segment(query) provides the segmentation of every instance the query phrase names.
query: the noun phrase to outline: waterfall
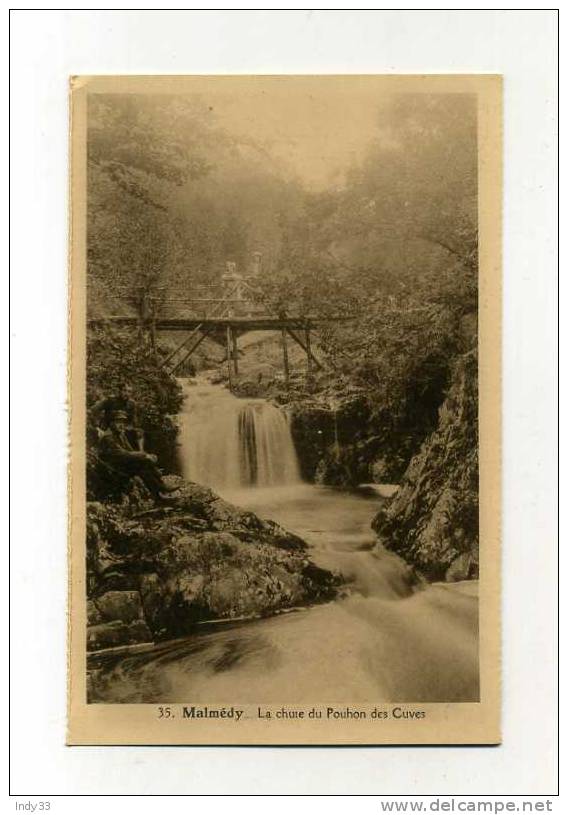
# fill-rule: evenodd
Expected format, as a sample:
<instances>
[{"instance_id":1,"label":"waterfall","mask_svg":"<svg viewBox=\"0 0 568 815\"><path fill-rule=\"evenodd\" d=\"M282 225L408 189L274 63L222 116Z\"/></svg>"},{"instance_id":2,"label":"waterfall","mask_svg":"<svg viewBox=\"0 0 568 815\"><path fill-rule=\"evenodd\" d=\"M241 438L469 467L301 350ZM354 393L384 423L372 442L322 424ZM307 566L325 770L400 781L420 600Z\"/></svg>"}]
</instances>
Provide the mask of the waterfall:
<instances>
[{"instance_id":1,"label":"waterfall","mask_svg":"<svg viewBox=\"0 0 568 815\"><path fill-rule=\"evenodd\" d=\"M275 406L261 399L238 399L223 387L201 382L194 384L182 380L185 398L180 421L180 440L183 476L191 480L218 489L292 484L300 482L299 467L290 430L287 414Z\"/></svg>"}]
</instances>

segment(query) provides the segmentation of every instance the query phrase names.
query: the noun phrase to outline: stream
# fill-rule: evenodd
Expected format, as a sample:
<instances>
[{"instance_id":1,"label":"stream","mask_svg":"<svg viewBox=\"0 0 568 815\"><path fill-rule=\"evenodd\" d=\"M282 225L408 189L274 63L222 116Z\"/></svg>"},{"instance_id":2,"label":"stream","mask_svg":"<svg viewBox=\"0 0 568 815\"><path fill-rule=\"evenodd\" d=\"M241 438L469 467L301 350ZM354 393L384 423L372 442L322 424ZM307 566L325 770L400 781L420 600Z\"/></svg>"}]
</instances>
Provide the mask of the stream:
<instances>
[{"instance_id":1,"label":"stream","mask_svg":"<svg viewBox=\"0 0 568 815\"><path fill-rule=\"evenodd\" d=\"M310 546L309 556L318 565L341 573L349 586L345 597L329 603L250 622L228 623L184 639L158 645L149 652L122 657L106 669L105 683L112 701L206 703L222 705L254 703L303 704L317 703L468 702L479 700L477 581L415 585L403 560L385 550L377 550L370 524L383 498L377 486L348 491L302 483L286 414L263 400L237 399L222 387L202 382L184 385L186 401L179 425L184 476L210 486L228 500L276 521L303 538Z\"/></svg>"}]
</instances>

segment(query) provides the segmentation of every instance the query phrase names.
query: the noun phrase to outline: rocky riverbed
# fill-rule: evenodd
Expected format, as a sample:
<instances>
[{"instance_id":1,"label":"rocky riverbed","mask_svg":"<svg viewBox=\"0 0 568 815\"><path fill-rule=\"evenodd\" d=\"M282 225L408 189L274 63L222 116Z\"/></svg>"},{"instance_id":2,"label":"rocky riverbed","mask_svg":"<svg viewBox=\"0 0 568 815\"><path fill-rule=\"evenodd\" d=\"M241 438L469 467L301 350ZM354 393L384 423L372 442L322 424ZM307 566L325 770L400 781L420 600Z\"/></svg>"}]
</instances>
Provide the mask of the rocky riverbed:
<instances>
[{"instance_id":1,"label":"rocky riverbed","mask_svg":"<svg viewBox=\"0 0 568 815\"><path fill-rule=\"evenodd\" d=\"M135 483L120 503L89 502L87 509L87 561L88 615L87 646L89 651L168 639L192 633L197 623L205 620L268 616L283 609L327 601L336 596L340 581L338 577L318 567L310 560L305 541L271 521L262 519L223 500L210 489L174 476L168 476L169 485L180 487L167 506L156 506L141 484Z\"/></svg>"}]
</instances>

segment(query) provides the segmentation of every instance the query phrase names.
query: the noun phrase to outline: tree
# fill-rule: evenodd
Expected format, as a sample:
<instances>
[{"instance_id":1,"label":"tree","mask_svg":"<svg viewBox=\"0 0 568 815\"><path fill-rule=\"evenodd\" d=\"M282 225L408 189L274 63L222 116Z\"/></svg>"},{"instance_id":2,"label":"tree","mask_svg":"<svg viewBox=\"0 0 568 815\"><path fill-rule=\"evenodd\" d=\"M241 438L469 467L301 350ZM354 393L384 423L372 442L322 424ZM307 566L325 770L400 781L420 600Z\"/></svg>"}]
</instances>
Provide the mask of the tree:
<instances>
[{"instance_id":1,"label":"tree","mask_svg":"<svg viewBox=\"0 0 568 815\"><path fill-rule=\"evenodd\" d=\"M174 292L186 293L193 285L217 283L227 260L234 260L242 271L247 271L253 251L261 251L267 263L279 253L281 234L280 215L293 209L300 195L299 186L282 178L274 161L253 140L232 137L219 126L211 109L195 96L96 94L90 98L88 126L88 266L90 289L89 307L106 313L126 307L125 297L138 302L140 291L155 295L160 286L167 286Z\"/></svg>"},{"instance_id":2,"label":"tree","mask_svg":"<svg viewBox=\"0 0 568 815\"><path fill-rule=\"evenodd\" d=\"M298 310L315 314L356 314L354 321L327 326L322 343L344 380L366 391L376 417L395 434L412 435L415 445L435 427L456 356L468 352L476 343L477 276L477 158L475 97L464 95L400 95L387 99L378 110L376 140L358 167L353 168L341 188L305 195L301 207L285 220L277 273L266 286L270 300L295 314Z\"/></svg>"}]
</instances>

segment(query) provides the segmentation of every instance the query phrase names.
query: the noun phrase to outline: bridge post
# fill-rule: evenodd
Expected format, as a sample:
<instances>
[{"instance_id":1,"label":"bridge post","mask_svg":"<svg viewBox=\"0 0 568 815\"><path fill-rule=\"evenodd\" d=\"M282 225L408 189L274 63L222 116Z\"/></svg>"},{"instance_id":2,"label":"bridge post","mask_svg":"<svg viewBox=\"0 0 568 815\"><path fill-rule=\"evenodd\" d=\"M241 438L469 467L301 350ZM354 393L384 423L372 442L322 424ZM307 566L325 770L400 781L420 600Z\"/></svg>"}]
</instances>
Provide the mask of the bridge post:
<instances>
[{"instance_id":1,"label":"bridge post","mask_svg":"<svg viewBox=\"0 0 568 815\"><path fill-rule=\"evenodd\" d=\"M156 346L156 302L154 297L150 296L149 301L149 334L151 347L154 354L156 354L157 347Z\"/></svg>"},{"instance_id":2,"label":"bridge post","mask_svg":"<svg viewBox=\"0 0 568 815\"><path fill-rule=\"evenodd\" d=\"M232 334L230 325L227 325L226 332L226 345L227 363L229 386L229 388L232 392L233 386L232 380L231 361L232 351L231 346L232 338L231 334Z\"/></svg>"},{"instance_id":3,"label":"bridge post","mask_svg":"<svg viewBox=\"0 0 568 815\"><path fill-rule=\"evenodd\" d=\"M288 356L287 337L287 333L284 327L281 332L282 343L283 357L284 367L285 383L287 388L289 388L289 361Z\"/></svg>"},{"instance_id":4,"label":"bridge post","mask_svg":"<svg viewBox=\"0 0 568 815\"><path fill-rule=\"evenodd\" d=\"M238 356L237 337L237 333L234 328L231 333L232 333L232 345L233 361L235 377L236 375L237 377L239 372L238 367Z\"/></svg>"},{"instance_id":5,"label":"bridge post","mask_svg":"<svg viewBox=\"0 0 568 815\"><path fill-rule=\"evenodd\" d=\"M306 343L307 365L307 373L308 377L312 377L312 363L311 344L310 329L306 327L305 334Z\"/></svg>"}]
</instances>

